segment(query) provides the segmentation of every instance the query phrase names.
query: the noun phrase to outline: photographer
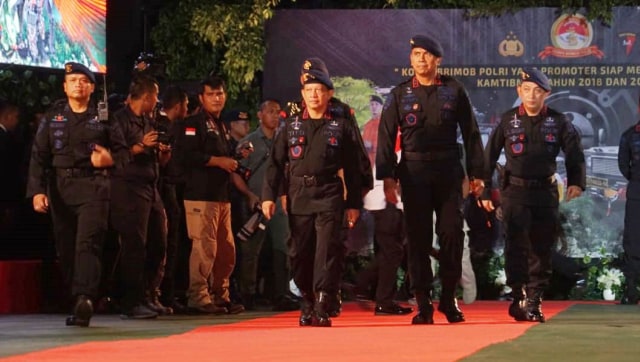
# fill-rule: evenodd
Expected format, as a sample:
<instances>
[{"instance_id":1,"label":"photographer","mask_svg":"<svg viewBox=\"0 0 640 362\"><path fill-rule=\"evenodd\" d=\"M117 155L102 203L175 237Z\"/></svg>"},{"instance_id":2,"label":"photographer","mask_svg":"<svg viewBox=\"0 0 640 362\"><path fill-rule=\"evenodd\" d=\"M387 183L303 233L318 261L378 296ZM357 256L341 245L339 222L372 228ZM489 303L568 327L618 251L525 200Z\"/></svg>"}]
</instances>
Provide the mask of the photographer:
<instances>
[{"instance_id":1,"label":"photographer","mask_svg":"<svg viewBox=\"0 0 640 362\"><path fill-rule=\"evenodd\" d=\"M264 232L256 230L247 240L238 243L241 261L238 269L240 290L245 307L249 309L254 307L258 277L258 266L259 258L265 242L272 250L264 250L271 256L272 278L272 301L274 310L297 310L299 306L298 301L288 293L289 272L287 262L287 252L286 241L289 233L286 215L279 203L277 213L266 224L266 228ZM279 124L280 105L278 101L270 99L261 104L258 112L259 128L241 140L239 144L248 143L253 145L253 152L239 164L250 171L250 177L245 181L249 184L243 188L240 184L239 190L243 192L247 199L249 206L253 208L260 201L258 196L261 192L263 184L266 161L269 156L276 130ZM255 229L255 223L246 222L246 226L241 230L248 233Z\"/></svg>"}]
</instances>

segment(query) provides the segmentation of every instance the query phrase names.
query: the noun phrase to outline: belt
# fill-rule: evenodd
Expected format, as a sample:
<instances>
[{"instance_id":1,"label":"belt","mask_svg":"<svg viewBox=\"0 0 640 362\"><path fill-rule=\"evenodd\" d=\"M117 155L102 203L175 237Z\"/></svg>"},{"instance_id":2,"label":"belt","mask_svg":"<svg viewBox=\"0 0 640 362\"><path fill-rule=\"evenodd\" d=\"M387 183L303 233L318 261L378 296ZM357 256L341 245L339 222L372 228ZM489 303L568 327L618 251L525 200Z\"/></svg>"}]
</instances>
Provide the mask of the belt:
<instances>
[{"instance_id":1,"label":"belt","mask_svg":"<svg viewBox=\"0 0 640 362\"><path fill-rule=\"evenodd\" d=\"M77 178L90 177L99 175L106 176L109 174L107 169L100 169L78 168L56 168L56 175L63 177L72 178Z\"/></svg>"},{"instance_id":2,"label":"belt","mask_svg":"<svg viewBox=\"0 0 640 362\"><path fill-rule=\"evenodd\" d=\"M526 179L514 176L508 176L508 183L512 185L528 188L542 188L551 186L556 180L554 175L543 179Z\"/></svg>"},{"instance_id":3,"label":"belt","mask_svg":"<svg viewBox=\"0 0 640 362\"><path fill-rule=\"evenodd\" d=\"M316 186L320 186L331 183L339 182L340 180L337 175L313 175L311 176L307 175L301 176L297 176L291 175L291 181L297 183L301 184L307 187Z\"/></svg>"},{"instance_id":4,"label":"belt","mask_svg":"<svg viewBox=\"0 0 640 362\"><path fill-rule=\"evenodd\" d=\"M460 159L460 153L457 149L455 150L444 150L436 151L418 152L414 152L406 151L402 153L402 159L412 161L428 161L449 160Z\"/></svg>"}]
</instances>

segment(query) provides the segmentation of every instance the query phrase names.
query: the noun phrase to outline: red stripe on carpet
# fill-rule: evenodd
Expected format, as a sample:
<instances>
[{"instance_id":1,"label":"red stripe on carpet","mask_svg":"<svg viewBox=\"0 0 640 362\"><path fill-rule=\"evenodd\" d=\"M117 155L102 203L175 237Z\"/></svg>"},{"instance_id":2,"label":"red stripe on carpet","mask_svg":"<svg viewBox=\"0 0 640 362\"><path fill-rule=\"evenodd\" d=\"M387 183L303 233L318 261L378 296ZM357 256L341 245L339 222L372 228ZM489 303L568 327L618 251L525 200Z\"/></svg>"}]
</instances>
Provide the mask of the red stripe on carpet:
<instances>
[{"instance_id":1,"label":"red stripe on carpet","mask_svg":"<svg viewBox=\"0 0 640 362\"><path fill-rule=\"evenodd\" d=\"M480 301L462 307L468 322L452 325L447 323L443 315L436 312L436 325L410 326L411 316L373 316L372 311L360 309L355 303L345 304L342 316L333 319L333 328L297 327L298 312L283 313L275 316L225 325L201 327L187 333L163 338L106 342L91 342L21 355L0 360L4 362L17 361L115 361L119 362L134 361L260 361L454 361L469 355L489 345L516 338L538 323L516 322L507 315L508 302L490 301ZM548 320L575 302L545 301L544 311Z\"/></svg>"}]
</instances>

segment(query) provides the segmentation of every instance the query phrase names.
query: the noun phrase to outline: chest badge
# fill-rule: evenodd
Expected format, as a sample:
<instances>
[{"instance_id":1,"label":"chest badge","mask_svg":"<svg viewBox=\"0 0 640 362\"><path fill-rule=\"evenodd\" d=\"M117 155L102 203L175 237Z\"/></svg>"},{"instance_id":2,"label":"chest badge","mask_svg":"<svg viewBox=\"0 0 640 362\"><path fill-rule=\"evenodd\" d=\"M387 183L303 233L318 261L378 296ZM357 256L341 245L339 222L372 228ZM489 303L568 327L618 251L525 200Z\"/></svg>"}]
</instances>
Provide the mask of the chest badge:
<instances>
[{"instance_id":1,"label":"chest badge","mask_svg":"<svg viewBox=\"0 0 640 362\"><path fill-rule=\"evenodd\" d=\"M514 114L512 120L511 118L510 123L511 127L516 128L520 127L521 123L521 120L518 119L516 114Z\"/></svg>"},{"instance_id":2,"label":"chest badge","mask_svg":"<svg viewBox=\"0 0 640 362\"><path fill-rule=\"evenodd\" d=\"M69 120L61 114L58 114L52 118L52 122L66 122Z\"/></svg>"},{"instance_id":3,"label":"chest badge","mask_svg":"<svg viewBox=\"0 0 640 362\"><path fill-rule=\"evenodd\" d=\"M292 128L295 130L299 130L301 127L302 123L296 118L291 124Z\"/></svg>"},{"instance_id":4,"label":"chest badge","mask_svg":"<svg viewBox=\"0 0 640 362\"><path fill-rule=\"evenodd\" d=\"M411 113L410 113L405 116L405 120L408 126L414 126L417 122L417 117L415 114Z\"/></svg>"}]
</instances>

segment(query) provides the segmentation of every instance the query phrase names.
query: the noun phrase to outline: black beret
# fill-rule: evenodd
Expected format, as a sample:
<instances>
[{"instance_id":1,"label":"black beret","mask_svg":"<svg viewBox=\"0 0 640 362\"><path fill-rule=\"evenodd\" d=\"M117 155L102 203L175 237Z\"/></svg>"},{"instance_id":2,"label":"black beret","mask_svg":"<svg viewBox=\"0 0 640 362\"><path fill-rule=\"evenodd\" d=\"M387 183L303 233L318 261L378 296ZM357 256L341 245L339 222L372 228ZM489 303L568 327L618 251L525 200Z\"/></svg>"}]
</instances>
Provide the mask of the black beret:
<instances>
[{"instance_id":1,"label":"black beret","mask_svg":"<svg viewBox=\"0 0 640 362\"><path fill-rule=\"evenodd\" d=\"M410 39L411 49L417 47L422 48L426 50L434 56L439 58L443 56L443 49L440 43L436 40L428 36L424 35L417 35Z\"/></svg>"},{"instance_id":2,"label":"black beret","mask_svg":"<svg viewBox=\"0 0 640 362\"><path fill-rule=\"evenodd\" d=\"M251 119L250 115L247 111L235 109L225 113L225 114L222 118L222 119L225 123L230 124L230 122L239 121L250 121Z\"/></svg>"},{"instance_id":3,"label":"black beret","mask_svg":"<svg viewBox=\"0 0 640 362\"><path fill-rule=\"evenodd\" d=\"M305 72L301 75L301 84L319 83L325 85L329 89L334 89L334 86L330 78L328 73L313 69Z\"/></svg>"},{"instance_id":4,"label":"black beret","mask_svg":"<svg viewBox=\"0 0 640 362\"><path fill-rule=\"evenodd\" d=\"M370 102L374 102L373 101L377 102L381 104L384 104L383 100L382 99L382 98L377 95L371 95L370 98Z\"/></svg>"},{"instance_id":5,"label":"black beret","mask_svg":"<svg viewBox=\"0 0 640 362\"><path fill-rule=\"evenodd\" d=\"M65 64L65 75L68 74L82 74L86 75L91 82L95 84L95 76L94 74L89 68L82 64L74 62L69 62Z\"/></svg>"},{"instance_id":6,"label":"black beret","mask_svg":"<svg viewBox=\"0 0 640 362\"><path fill-rule=\"evenodd\" d=\"M302 74L306 73L312 70L316 70L320 71L329 75L329 73L328 68L327 68L325 63L320 59L316 57L311 57L304 60L301 71L301 75Z\"/></svg>"},{"instance_id":7,"label":"black beret","mask_svg":"<svg viewBox=\"0 0 640 362\"><path fill-rule=\"evenodd\" d=\"M519 78L523 82L527 81L535 83L541 88L547 92L551 90L550 82L546 75L543 72L536 68L523 68Z\"/></svg>"}]
</instances>

